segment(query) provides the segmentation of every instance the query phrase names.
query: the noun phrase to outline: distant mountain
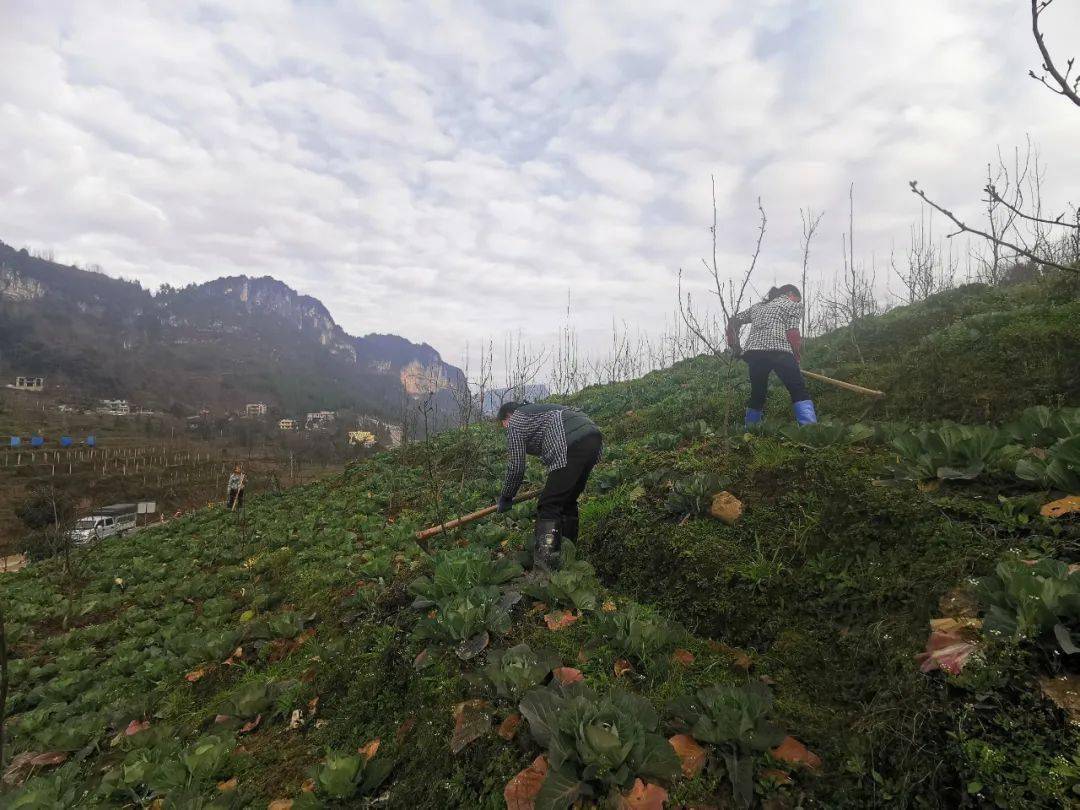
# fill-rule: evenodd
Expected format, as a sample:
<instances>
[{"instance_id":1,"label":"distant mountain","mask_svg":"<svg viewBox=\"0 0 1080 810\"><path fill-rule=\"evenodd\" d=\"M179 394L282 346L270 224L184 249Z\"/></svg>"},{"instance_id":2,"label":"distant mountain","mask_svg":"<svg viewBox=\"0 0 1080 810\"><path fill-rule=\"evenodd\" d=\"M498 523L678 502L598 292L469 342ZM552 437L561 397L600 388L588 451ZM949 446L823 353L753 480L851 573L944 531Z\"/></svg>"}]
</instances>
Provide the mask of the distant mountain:
<instances>
[{"instance_id":1,"label":"distant mountain","mask_svg":"<svg viewBox=\"0 0 1080 810\"><path fill-rule=\"evenodd\" d=\"M151 293L137 284L39 258L0 242L0 373L5 379L23 375L45 376L47 389L71 398L124 398L155 409L191 412L204 407L229 411L260 400L281 414L299 414L310 410L347 408L398 421L404 402L432 391L449 400L448 388L462 380L462 371L442 361L436 349L392 335L351 336L338 325L322 303L270 277L238 276Z\"/></svg>"}]
</instances>

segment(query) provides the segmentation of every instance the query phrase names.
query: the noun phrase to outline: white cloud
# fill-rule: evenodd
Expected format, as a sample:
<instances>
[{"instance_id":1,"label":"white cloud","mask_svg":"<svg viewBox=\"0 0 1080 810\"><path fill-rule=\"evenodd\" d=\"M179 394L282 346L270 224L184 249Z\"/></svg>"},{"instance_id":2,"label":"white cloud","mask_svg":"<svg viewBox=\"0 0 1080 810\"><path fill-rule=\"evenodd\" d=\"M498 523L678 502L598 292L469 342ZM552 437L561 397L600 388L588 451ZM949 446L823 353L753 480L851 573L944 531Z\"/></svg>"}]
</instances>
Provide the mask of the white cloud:
<instances>
[{"instance_id":1,"label":"white cloud","mask_svg":"<svg viewBox=\"0 0 1080 810\"><path fill-rule=\"evenodd\" d=\"M711 175L716 176L720 264L740 268L752 249L758 195L770 214L758 288L798 268L801 206L826 211L812 263L814 275L827 280L838 265L849 183L855 182L857 249L884 258L920 210L906 183L914 177L960 213L975 213L985 162L1032 134L1050 170L1043 191L1048 204L1080 200L1077 114L1025 75L1038 62L1023 9L1008 0L917 0L901 5L793 0L699 4L624 3L617 12L590 4L354 4L343 2L47 3L13 0L0 11L0 240L51 248L64 260L98 264L151 286L207 279L230 273L270 274L323 299L350 332L391 331L433 344L453 360L463 346L512 329L543 337L564 314L568 287L587 339L600 343L612 315L649 329L671 316L676 270L686 267L689 285L701 288L700 257L710 250ZM1055 5L1047 16L1047 40L1063 54L1080 36L1080 8Z\"/></svg>"}]
</instances>

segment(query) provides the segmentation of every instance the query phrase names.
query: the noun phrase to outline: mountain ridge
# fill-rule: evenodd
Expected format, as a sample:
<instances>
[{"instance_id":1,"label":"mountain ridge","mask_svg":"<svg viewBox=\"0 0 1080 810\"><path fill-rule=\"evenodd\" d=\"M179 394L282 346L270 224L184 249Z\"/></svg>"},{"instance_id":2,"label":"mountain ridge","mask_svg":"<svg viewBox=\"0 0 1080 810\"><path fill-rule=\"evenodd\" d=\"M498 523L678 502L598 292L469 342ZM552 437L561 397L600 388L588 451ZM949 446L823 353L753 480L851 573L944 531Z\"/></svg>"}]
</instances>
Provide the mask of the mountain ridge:
<instances>
[{"instance_id":1,"label":"mountain ridge","mask_svg":"<svg viewBox=\"0 0 1080 810\"><path fill-rule=\"evenodd\" d=\"M346 406L386 417L400 411L403 399L433 388L444 389L462 380L462 371L444 361L434 347L395 335L373 333L355 337L338 324L324 303L270 276L234 275L182 287L163 286L155 293L133 282L37 257L0 242L0 339L5 345L0 371L7 375L44 376L62 391L87 397L127 397L161 409L238 408L248 401L266 401L284 411Z\"/></svg>"}]
</instances>

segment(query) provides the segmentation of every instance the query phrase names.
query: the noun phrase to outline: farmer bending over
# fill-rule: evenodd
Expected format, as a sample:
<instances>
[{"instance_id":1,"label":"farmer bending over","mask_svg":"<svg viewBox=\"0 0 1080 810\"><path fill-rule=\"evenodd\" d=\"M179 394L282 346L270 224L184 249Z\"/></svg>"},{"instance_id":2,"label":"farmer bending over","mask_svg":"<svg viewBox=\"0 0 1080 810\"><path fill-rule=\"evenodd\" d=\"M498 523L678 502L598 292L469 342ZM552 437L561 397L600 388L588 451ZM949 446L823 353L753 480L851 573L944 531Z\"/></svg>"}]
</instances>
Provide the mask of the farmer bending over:
<instances>
[{"instance_id":1,"label":"farmer bending over","mask_svg":"<svg viewBox=\"0 0 1080 810\"><path fill-rule=\"evenodd\" d=\"M579 526L578 498L585 488L590 472L599 459L602 447L602 436L596 425L581 411L560 405L523 404L508 402L500 407L497 418L506 430L508 449L508 467L504 486L498 502L498 512L505 512L512 507L514 498L523 480L526 467L526 454L541 457L548 473L544 488L539 497L534 536L535 546L534 555L535 567L545 571L557 568L562 538L577 540Z\"/></svg>"},{"instance_id":2,"label":"farmer bending over","mask_svg":"<svg viewBox=\"0 0 1080 810\"><path fill-rule=\"evenodd\" d=\"M800 292L795 285L788 284L771 288L765 301L756 304L732 317L728 323L726 338L736 357L742 357L748 364L751 389L748 407L745 413L745 426L762 422L770 372L775 371L791 396L795 418L800 425L817 422L816 413L800 369L801 337L799 330L803 312ZM748 323L751 327L745 350L739 351L739 328Z\"/></svg>"}]
</instances>

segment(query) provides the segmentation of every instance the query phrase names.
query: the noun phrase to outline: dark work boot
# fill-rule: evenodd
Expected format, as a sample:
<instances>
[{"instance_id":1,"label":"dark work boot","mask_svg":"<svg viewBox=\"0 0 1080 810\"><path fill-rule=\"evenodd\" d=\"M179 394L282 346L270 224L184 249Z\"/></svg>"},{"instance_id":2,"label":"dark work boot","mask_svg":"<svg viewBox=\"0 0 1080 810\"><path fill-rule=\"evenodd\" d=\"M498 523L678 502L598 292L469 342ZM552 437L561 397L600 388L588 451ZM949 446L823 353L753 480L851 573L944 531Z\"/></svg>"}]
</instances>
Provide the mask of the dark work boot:
<instances>
[{"instance_id":1,"label":"dark work boot","mask_svg":"<svg viewBox=\"0 0 1080 810\"><path fill-rule=\"evenodd\" d=\"M570 541L576 544L579 533L579 517L575 515L573 516L565 516L562 518L561 531L562 538Z\"/></svg>"},{"instance_id":2,"label":"dark work boot","mask_svg":"<svg viewBox=\"0 0 1080 810\"><path fill-rule=\"evenodd\" d=\"M533 568L547 573L558 568L559 546L559 527L560 521L555 519L537 519L534 531L534 541Z\"/></svg>"}]
</instances>

